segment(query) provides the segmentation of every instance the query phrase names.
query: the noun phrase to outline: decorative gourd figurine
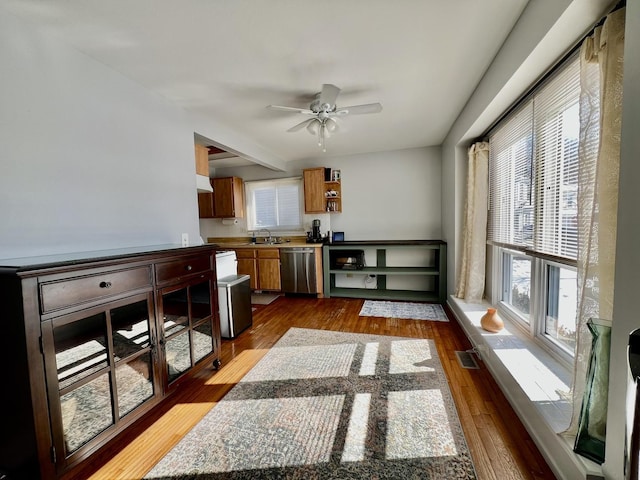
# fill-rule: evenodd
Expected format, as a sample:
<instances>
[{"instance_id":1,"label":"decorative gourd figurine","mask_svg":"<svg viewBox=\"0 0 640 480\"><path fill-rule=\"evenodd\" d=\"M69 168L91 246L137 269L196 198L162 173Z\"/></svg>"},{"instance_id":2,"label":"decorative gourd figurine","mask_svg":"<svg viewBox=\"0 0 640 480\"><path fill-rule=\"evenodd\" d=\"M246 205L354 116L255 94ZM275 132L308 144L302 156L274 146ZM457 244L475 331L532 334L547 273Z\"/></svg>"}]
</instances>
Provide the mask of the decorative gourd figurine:
<instances>
[{"instance_id":1,"label":"decorative gourd figurine","mask_svg":"<svg viewBox=\"0 0 640 480\"><path fill-rule=\"evenodd\" d=\"M496 333L500 331L504 328L504 323L498 314L496 308L488 308L487 313L482 316L480 324L483 329L492 333Z\"/></svg>"}]
</instances>

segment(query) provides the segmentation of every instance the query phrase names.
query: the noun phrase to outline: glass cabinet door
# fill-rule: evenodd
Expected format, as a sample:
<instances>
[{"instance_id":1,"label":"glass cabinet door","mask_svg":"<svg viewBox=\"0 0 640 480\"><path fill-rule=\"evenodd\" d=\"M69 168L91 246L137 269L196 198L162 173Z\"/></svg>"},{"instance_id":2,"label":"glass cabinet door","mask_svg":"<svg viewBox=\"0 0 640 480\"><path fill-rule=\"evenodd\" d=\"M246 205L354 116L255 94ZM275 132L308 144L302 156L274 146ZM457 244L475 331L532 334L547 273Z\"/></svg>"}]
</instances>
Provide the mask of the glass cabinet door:
<instances>
[{"instance_id":1,"label":"glass cabinet door","mask_svg":"<svg viewBox=\"0 0 640 480\"><path fill-rule=\"evenodd\" d=\"M211 282L207 280L198 284L167 288L162 291L162 320L164 339L164 354L166 366L167 384L171 383L196 364L214 351L215 346L212 326L213 318L213 310L211 288Z\"/></svg>"},{"instance_id":2,"label":"glass cabinet door","mask_svg":"<svg viewBox=\"0 0 640 480\"><path fill-rule=\"evenodd\" d=\"M107 305L53 319L43 322L43 347L47 369L47 379L50 403L52 408L51 421L56 449L59 462L70 457L102 432L118 424L121 419L156 395L157 374L154 374L155 354L155 330L152 320L152 295L148 293Z\"/></svg>"},{"instance_id":3,"label":"glass cabinet door","mask_svg":"<svg viewBox=\"0 0 640 480\"><path fill-rule=\"evenodd\" d=\"M74 322L63 324L53 328L53 332L57 378L65 452L69 455L114 423L111 397L106 315L104 312Z\"/></svg>"},{"instance_id":4,"label":"glass cabinet door","mask_svg":"<svg viewBox=\"0 0 640 480\"><path fill-rule=\"evenodd\" d=\"M151 329L148 306L146 300L111 309L111 327L113 343L113 357L115 361L115 370L118 412L120 419L152 397L155 392L153 370L153 356L155 346L151 340Z\"/></svg>"},{"instance_id":5,"label":"glass cabinet door","mask_svg":"<svg viewBox=\"0 0 640 480\"><path fill-rule=\"evenodd\" d=\"M190 288L193 316L193 333L192 331L194 363L196 363L214 351L214 340L212 328L213 308L211 303L210 282L204 282L193 286Z\"/></svg>"}]
</instances>

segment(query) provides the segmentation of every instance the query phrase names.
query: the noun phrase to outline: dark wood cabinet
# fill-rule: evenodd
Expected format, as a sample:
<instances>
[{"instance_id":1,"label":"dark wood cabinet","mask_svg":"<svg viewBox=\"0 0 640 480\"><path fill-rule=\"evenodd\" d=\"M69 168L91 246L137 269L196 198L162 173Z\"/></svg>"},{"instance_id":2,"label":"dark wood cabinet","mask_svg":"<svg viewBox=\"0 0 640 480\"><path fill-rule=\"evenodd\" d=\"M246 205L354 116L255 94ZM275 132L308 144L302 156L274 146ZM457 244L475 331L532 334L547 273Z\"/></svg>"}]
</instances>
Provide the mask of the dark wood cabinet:
<instances>
[{"instance_id":1,"label":"dark wood cabinet","mask_svg":"<svg viewBox=\"0 0 640 480\"><path fill-rule=\"evenodd\" d=\"M0 359L5 367L1 379L7 390L0 397L0 408L5 414L0 442L0 471L15 479L55 478L82 461L160 402L197 366L208 364L219 367L220 337L215 276L215 251L208 246L181 248L167 247L145 252L125 250L90 256L64 255L41 259L21 259L0 267L0 297L3 307L3 333L0 337Z\"/></svg>"},{"instance_id":2,"label":"dark wood cabinet","mask_svg":"<svg viewBox=\"0 0 640 480\"><path fill-rule=\"evenodd\" d=\"M199 218L214 218L214 206L213 193L202 192L197 194L198 196L198 202Z\"/></svg>"}]
</instances>

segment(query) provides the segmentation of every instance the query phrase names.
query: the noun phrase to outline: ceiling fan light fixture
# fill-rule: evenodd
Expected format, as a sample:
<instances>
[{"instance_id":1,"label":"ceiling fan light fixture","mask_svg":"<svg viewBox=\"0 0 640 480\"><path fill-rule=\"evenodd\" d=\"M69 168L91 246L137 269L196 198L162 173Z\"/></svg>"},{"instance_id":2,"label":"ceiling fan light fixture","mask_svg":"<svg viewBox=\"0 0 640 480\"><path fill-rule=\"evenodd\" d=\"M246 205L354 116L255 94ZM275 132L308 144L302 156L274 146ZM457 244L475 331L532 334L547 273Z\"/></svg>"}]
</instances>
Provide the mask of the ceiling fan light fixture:
<instances>
[{"instance_id":1,"label":"ceiling fan light fixture","mask_svg":"<svg viewBox=\"0 0 640 480\"><path fill-rule=\"evenodd\" d=\"M383 109L380 103L365 104L346 107L338 108L336 104L336 100L341 90L336 86L332 84L323 84L322 91L316 94L314 99L308 109L293 107L274 105L267 106L271 109L297 113L311 116L311 118L303 121L288 129L287 132L295 132L300 130L306 128L309 133L316 136L318 144L326 153L325 140L338 130L338 122L335 117L343 117L348 115L352 115L372 113L378 113Z\"/></svg>"},{"instance_id":2,"label":"ceiling fan light fixture","mask_svg":"<svg viewBox=\"0 0 640 480\"><path fill-rule=\"evenodd\" d=\"M337 130L338 126L338 125L337 121L333 118L330 117L325 120L324 125L325 126L328 133L333 133Z\"/></svg>"},{"instance_id":3,"label":"ceiling fan light fixture","mask_svg":"<svg viewBox=\"0 0 640 480\"><path fill-rule=\"evenodd\" d=\"M313 135L317 135L319 132L320 122L316 119L314 119L310 122L309 122L306 128L309 133Z\"/></svg>"}]
</instances>

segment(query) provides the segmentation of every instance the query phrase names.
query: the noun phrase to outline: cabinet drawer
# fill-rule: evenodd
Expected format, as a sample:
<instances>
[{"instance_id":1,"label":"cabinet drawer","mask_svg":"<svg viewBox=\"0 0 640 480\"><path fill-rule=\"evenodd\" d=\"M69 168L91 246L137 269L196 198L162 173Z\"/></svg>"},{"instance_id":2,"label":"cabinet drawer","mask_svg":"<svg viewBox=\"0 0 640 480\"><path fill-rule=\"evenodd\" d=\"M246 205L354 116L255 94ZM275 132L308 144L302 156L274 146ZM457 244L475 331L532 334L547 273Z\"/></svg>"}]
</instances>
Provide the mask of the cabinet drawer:
<instances>
[{"instance_id":1,"label":"cabinet drawer","mask_svg":"<svg viewBox=\"0 0 640 480\"><path fill-rule=\"evenodd\" d=\"M255 258L256 256L256 249L237 249L236 252L236 257L239 258Z\"/></svg>"},{"instance_id":2,"label":"cabinet drawer","mask_svg":"<svg viewBox=\"0 0 640 480\"><path fill-rule=\"evenodd\" d=\"M116 295L152 285L149 266L126 270L108 272L52 282L44 282L40 284L41 304L42 314L68 307Z\"/></svg>"},{"instance_id":3,"label":"cabinet drawer","mask_svg":"<svg viewBox=\"0 0 640 480\"><path fill-rule=\"evenodd\" d=\"M156 266L156 278L158 283L162 283L185 276L208 271L211 269L211 257L208 255L200 255L167 262L159 263Z\"/></svg>"},{"instance_id":4,"label":"cabinet drawer","mask_svg":"<svg viewBox=\"0 0 640 480\"><path fill-rule=\"evenodd\" d=\"M258 252L258 258L262 259L267 258L279 258L279 249L259 249Z\"/></svg>"}]
</instances>

